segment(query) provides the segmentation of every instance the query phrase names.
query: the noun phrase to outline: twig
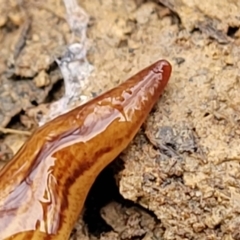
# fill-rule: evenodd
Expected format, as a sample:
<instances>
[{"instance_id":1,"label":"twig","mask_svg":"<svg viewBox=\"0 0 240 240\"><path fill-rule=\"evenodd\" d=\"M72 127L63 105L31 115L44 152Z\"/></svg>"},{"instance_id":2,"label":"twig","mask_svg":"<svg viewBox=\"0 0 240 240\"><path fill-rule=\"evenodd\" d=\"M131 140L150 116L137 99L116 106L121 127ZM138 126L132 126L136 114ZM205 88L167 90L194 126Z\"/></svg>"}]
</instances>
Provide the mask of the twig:
<instances>
[{"instance_id":1,"label":"twig","mask_svg":"<svg viewBox=\"0 0 240 240\"><path fill-rule=\"evenodd\" d=\"M23 135L30 136L32 133L28 131L17 130L9 128L6 128L0 127L0 132L5 133L3 134L7 134L9 133Z\"/></svg>"}]
</instances>

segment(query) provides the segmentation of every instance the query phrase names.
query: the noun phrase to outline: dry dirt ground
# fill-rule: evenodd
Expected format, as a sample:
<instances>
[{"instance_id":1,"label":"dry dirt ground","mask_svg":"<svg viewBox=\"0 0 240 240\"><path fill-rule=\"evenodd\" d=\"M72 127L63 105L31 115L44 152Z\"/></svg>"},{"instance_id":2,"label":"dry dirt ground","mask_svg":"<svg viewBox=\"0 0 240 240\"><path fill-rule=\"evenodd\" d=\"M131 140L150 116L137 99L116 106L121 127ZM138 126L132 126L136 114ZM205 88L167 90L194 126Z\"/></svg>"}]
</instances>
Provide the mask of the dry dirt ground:
<instances>
[{"instance_id":1,"label":"dry dirt ground","mask_svg":"<svg viewBox=\"0 0 240 240\"><path fill-rule=\"evenodd\" d=\"M105 170L97 180L87 200L85 214L79 220L70 239L86 240L91 239L112 240L117 239L152 240L195 239L222 240L240 239L240 93L240 29L240 0L212 0L208 1L186 0L134 1L130 0L83 0L78 2L91 18L86 32L89 40L88 59L94 68L89 77L88 87L82 93L90 98L97 94L113 87L141 69L159 59L164 58L171 62L173 69L172 77L164 93L135 139L119 158ZM35 126L34 121L37 117L32 110L40 104L52 101L61 97L64 88L60 71L55 63L71 40L72 35L65 18L65 10L63 2L59 0L26 1L0 0L0 82L0 125L2 134L1 143L1 166L5 163L21 146ZM14 129L13 133L5 127Z\"/></svg>"}]
</instances>

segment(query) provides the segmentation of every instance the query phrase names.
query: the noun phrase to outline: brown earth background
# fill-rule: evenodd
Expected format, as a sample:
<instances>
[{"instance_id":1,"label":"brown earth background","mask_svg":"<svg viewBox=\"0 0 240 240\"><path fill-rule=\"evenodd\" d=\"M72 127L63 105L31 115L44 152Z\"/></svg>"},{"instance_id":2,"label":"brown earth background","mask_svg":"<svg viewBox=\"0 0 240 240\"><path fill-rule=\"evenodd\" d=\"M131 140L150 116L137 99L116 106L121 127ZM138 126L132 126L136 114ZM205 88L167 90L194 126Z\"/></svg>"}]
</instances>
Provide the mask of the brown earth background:
<instances>
[{"instance_id":1,"label":"brown earth background","mask_svg":"<svg viewBox=\"0 0 240 240\"><path fill-rule=\"evenodd\" d=\"M86 202L86 210L73 231L71 239L87 240L91 239L112 240L154 240L193 239L223 240L240 239L240 90L240 0L212 0L208 1L186 0L135 1L131 0L83 0L78 3L90 16L87 32L88 42L88 51L87 58L94 68L88 79L88 84L81 93L89 98L115 86L146 66L162 58L169 60L173 67L172 77L164 93L137 136L124 153L99 176ZM0 0L0 119L1 143L0 147L1 167L5 164L24 142L35 127L39 114L39 108L44 115L44 105L62 97L64 89L61 73L54 60L61 57L66 46L71 43L72 34L66 21L66 14L63 2L59 0L26 1Z\"/></svg>"}]
</instances>

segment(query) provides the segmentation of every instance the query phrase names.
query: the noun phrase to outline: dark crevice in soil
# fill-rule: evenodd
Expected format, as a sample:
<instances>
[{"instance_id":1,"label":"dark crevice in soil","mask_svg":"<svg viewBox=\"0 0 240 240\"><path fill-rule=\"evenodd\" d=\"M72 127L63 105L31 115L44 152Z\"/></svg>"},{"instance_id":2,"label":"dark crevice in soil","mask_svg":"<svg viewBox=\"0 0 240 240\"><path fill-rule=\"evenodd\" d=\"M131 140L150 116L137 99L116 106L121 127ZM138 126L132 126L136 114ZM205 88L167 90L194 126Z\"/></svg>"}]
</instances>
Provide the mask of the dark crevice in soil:
<instances>
[{"instance_id":1,"label":"dark crevice in soil","mask_svg":"<svg viewBox=\"0 0 240 240\"><path fill-rule=\"evenodd\" d=\"M83 217L84 221L88 227L89 233L97 237L99 237L101 233L106 232L113 230L112 227L107 224L102 218L100 214L100 210L109 203L113 201L117 202L124 207L130 208L135 206L143 210L153 217L157 224L159 221L151 211L145 209L139 205L129 200L124 199L119 192L119 189L115 177L117 173L124 169L124 164L122 160L118 158L102 171L95 181L89 193L85 203L85 211Z\"/></svg>"}]
</instances>

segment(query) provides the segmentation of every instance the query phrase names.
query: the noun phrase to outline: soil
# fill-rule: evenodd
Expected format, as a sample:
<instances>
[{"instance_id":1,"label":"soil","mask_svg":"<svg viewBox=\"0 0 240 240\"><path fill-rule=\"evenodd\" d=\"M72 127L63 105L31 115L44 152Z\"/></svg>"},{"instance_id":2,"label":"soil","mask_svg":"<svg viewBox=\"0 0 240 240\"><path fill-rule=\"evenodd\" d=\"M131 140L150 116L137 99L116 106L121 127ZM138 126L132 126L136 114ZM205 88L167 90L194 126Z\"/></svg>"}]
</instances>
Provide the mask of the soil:
<instances>
[{"instance_id":1,"label":"soil","mask_svg":"<svg viewBox=\"0 0 240 240\"><path fill-rule=\"evenodd\" d=\"M87 29L88 47L87 58L93 68L87 79L87 84L79 94L89 99L102 92L115 86L148 65L160 59L166 59L172 64L173 72L168 86L132 143L97 179L88 197L84 212L72 233L71 239L87 240L92 239L110 240L119 239L156 240L195 239L222 240L240 239L240 147L240 94L240 29L240 2L236 0L229 1L163 0L158 1L82 0L80 4L90 17ZM0 55L0 124L2 135L0 151L1 167L18 150L38 124L39 108L43 116L48 111L46 106L64 95L64 87L61 72L54 59L60 58L67 47L72 41L72 33L66 20L66 11L62 0L27 1L12 1L0 0L0 36L1 42ZM5 129L14 129L13 133Z\"/></svg>"}]
</instances>

